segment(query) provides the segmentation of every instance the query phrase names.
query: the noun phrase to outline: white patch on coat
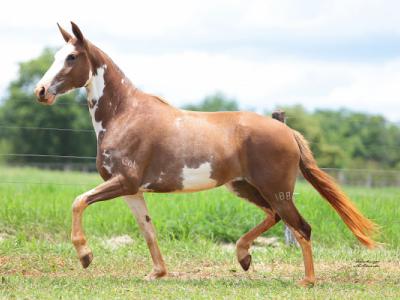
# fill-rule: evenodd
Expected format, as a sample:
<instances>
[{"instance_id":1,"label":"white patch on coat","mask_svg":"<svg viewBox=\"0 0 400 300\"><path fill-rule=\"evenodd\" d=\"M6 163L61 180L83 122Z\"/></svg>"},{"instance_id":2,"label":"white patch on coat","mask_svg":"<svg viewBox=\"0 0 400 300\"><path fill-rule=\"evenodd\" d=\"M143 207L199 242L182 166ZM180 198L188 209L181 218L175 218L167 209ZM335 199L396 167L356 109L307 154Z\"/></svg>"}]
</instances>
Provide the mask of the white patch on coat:
<instances>
[{"instance_id":1,"label":"white patch on coat","mask_svg":"<svg viewBox=\"0 0 400 300\"><path fill-rule=\"evenodd\" d=\"M103 165L104 168L108 173L109 174L111 175L112 173L112 167L110 165L104 164Z\"/></svg>"},{"instance_id":2,"label":"white patch on coat","mask_svg":"<svg viewBox=\"0 0 400 300\"><path fill-rule=\"evenodd\" d=\"M74 52L75 48L72 44L68 43L67 43L56 53L54 57L54 61L50 68L47 71L39 82L37 86L46 86L50 84L56 76L64 67L67 56L73 52ZM54 85L61 84L59 83L54 83Z\"/></svg>"},{"instance_id":3,"label":"white patch on coat","mask_svg":"<svg viewBox=\"0 0 400 300\"><path fill-rule=\"evenodd\" d=\"M97 74L91 77L86 87L87 91L87 98L89 102L95 100L96 104L91 108L89 106L89 111L91 115L92 119L92 123L95 130L97 139L98 139L100 132L107 130L102 126L102 121L97 121L95 117L96 112L98 108L100 100L103 95L103 93L105 86L104 74L107 67L105 64L97 69Z\"/></svg>"},{"instance_id":4,"label":"white patch on coat","mask_svg":"<svg viewBox=\"0 0 400 300\"><path fill-rule=\"evenodd\" d=\"M110 161L106 159L110 158L111 154L107 153L107 152L105 149L103 152L103 155L105 159L103 161L103 168L107 170L106 171L111 175L112 173L112 169L113 165L111 161ZM106 160L109 162L108 164L106 161Z\"/></svg>"},{"instance_id":5,"label":"white patch on coat","mask_svg":"<svg viewBox=\"0 0 400 300\"><path fill-rule=\"evenodd\" d=\"M215 187L217 182L211 178L212 170L210 162L206 162L202 164L197 168L190 168L185 166L182 170L182 181L183 191L195 191L207 189Z\"/></svg>"}]
</instances>

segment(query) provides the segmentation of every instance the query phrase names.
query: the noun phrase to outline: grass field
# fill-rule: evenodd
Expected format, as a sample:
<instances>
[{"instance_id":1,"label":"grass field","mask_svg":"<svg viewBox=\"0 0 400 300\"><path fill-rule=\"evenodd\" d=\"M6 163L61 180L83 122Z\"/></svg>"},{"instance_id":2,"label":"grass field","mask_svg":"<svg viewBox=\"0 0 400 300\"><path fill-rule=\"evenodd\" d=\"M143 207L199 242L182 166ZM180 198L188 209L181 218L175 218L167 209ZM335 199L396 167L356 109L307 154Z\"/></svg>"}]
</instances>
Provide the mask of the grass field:
<instances>
[{"instance_id":1,"label":"grass field","mask_svg":"<svg viewBox=\"0 0 400 300\"><path fill-rule=\"evenodd\" d=\"M144 281L144 277L151 269L151 262L146 244L140 235L130 211L121 199L97 203L85 211L84 227L95 258L88 270L82 270L72 245L69 241L72 202L76 196L96 185L100 180L96 174L70 173L0 167L0 236L0 298L76 299L97 298L180 299L204 298L208 299L301 298L336 299L341 298L358 299L400 298L400 188L381 189L345 188L362 212L382 226L380 241L386 244L382 248L372 251L362 248L326 202L307 183L298 183L296 202L302 214L313 228L314 251L318 283L314 288L306 289L298 287L295 282L303 277L302 257L299 249L285 246L283 242L283 225L279 224L268 232L265 236L277 236L280 242L276 247L255 247L253 251L253 266L248 273L242 271L236 260L232 244L244 233L263 219L263 213L255 207L233 196L223 188L195 194L147 195L149 210L158 233L160 246L171 274L168 278L153 282ZM107 239L129 234L133 242L115 249L109 248Z\"/></svg>"}]
</instances>

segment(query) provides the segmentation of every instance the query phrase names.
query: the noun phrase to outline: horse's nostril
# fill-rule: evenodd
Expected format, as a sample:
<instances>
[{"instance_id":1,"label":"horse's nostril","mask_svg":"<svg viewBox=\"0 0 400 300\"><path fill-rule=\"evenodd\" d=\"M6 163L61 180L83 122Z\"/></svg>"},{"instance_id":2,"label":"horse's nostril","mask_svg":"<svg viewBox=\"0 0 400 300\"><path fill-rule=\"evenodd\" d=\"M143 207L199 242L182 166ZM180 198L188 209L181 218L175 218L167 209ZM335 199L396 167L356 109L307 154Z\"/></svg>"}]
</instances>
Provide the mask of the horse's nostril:
<instances>
[{"instance_id":1,"label":"horse's nostril","mask_svg":"<svg viewBox=\"0 0 400 300\"><path fill-rule=\"evenodd\" d=\"M45 88L43 87L41 87L39 92L39 96L42 97L46 96L45 95Z\"/></svg>"}]
</instances>

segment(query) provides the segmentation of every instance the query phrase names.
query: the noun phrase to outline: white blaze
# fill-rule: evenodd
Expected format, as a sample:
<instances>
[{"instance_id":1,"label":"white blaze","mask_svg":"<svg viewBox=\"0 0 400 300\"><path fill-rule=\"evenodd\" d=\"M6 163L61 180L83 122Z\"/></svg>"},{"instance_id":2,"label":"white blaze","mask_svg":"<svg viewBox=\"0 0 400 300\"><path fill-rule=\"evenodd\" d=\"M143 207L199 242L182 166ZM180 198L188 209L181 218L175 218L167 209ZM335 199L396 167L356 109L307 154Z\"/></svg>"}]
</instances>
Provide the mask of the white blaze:
<instances>
[{"instance_id":1,"label":"white blaze","mask_svg":"<svg viewBox=\"0 0 400 300\"><path fill-rule=\"evenodd\" d=\"M182 179L183 190L191 191L201 190L211 188L216 186L216 182L214 179L210 178L212 170L210 162L206 162L202 164L197 168L189 168L185 166L182 170Z\"/></svg>"},{"instance_id":2,"label":"white blaze","mask_svg":"<svg viewBox=\"0 0 400 300\"><path fill-rule=\"evenodd\" d=\"M91 77L87 85L87 89L88 95L87 97L89 102L95 99L96 103L93 107L89 107L89 111L91 115L92 119L92 123L96 134L97 140L100 132L105 130L102 125L102 121L96 121L95 114L98 108L100 99L103 95L103 93L105 86L104 74L107 67L108 66L104 65L97 69L97 74Z\"/></svg>"},{"instance_id":3,"label":"white blaze","mask_svg":"<svg viewBox=\"0 0 400 300\"><path fill-rule=\"evenodd\" d=\"M48 85L52 82L54 78L64 67L65 60L69 54L73 53L75 49L75 48L72 44L68 43L67 43L55 54L55 58L53 63L46 73L44 75L40 81L39 80L38 86L43 86Z\"/></svg>"}]
</instances>

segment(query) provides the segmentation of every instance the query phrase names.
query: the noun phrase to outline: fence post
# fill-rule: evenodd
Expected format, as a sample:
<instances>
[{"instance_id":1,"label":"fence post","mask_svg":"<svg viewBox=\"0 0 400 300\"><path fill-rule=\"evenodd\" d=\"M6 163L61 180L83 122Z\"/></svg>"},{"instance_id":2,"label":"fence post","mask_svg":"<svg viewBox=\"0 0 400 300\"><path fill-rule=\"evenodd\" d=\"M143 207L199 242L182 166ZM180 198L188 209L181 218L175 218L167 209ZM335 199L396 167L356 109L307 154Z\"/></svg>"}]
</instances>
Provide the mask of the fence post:
<instances>
[{"instance_id":1,"label":"fence post","mask_svg":"<svg viewBox=\"0 0 400 300\"><path fill-rule=\"evenodd\" d=\"M293 245L297 246L298 245L296 240L291 230L285 225L285 230L284 234L285 236L285 241L287 245ZM285 112L281 110L278 109L272 113L272 118L273 118L284 123L286 123L286 121ZM294 201L294 197L293 195L293 199Z\"/></svg>"}]
</instances>

